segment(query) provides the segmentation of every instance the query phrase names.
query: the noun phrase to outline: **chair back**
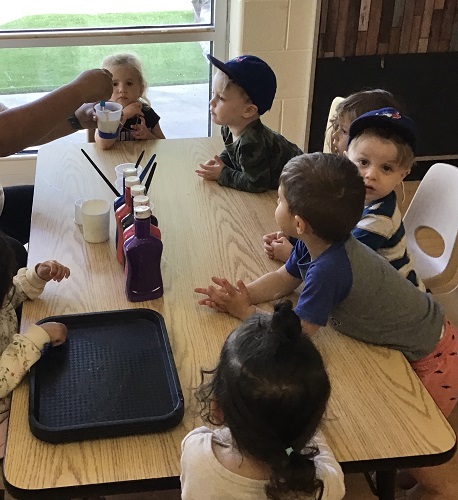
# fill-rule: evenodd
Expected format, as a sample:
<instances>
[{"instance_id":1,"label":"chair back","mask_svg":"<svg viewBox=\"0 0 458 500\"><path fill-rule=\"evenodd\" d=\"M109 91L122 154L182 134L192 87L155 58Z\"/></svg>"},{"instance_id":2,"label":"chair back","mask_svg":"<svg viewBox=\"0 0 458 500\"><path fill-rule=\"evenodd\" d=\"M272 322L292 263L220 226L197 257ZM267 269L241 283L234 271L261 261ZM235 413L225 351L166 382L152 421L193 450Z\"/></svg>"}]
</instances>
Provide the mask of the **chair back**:
<instances>
[{"instance_id":1,"label":"chair back","mask_svg":"<svg viewBox=\"0 0 458 500\"><path fill-rule=\"evenodd\" d=\"M430 167L420 184L405 214L403 221L405 226L407 247L413 259L413 265L418 274L423 281L440 277L436 284L443 287L455 274L458 262L458 167L442 163L436 163ZM444 252L438 257L433 257L424 252L419 245L416 236L418 230L425 227L434 229L442 238L444 245Z\"/></svg>"},{"instance_id":2,"label":"chair back","mask_svg":"<svg viewBox=\"0 0 458 500\"><path fill-rule=\"evenodd\" d=\"M95 142L95 130L93 129L87 129L86 132L86 140L88 143Z\"/></svg>"},{"instance_id":3,"label":"chair back","mask_svg":"<svg viewBox=\"0 0 458 500\"><path fill-rule=\"evenodd\" d=\"M340 102L345 99L342 97L335 97L332 102L329 112L328 117L325 133L325 138L323 148L323 153L332 153L332 135L333 129L332 124L332 120L335 114L335 110L337 106Z\"/></svg>"}]
</instances>

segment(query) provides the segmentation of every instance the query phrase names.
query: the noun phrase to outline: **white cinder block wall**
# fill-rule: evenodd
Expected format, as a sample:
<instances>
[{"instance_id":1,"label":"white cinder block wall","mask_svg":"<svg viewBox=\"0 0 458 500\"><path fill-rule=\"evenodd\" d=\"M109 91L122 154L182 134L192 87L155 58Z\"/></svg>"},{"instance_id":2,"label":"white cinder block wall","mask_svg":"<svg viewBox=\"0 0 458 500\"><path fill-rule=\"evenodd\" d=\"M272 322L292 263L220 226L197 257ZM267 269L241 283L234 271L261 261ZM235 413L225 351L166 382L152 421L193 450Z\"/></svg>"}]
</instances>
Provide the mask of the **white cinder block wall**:
<instances>
[{"instance_id":1,"label":"white cinder block wall","mask_svg":"<svg viewBox=\"0 0 458 500\"><path fill-rule=\"evenodd\" d=\"M278 87L276 97L272 109L262 117L263 123L279 132L303 149L308 142L308 131L310 121L317 39L321 4L321 0L229 0L229 58L244 54L255 54L270 64L276 74ZM0 176L2 185L26 184L33 183L36 163L34 155L0 159Z\"/></svg>"},{"instance_id":2,"label":"white cinder block wall","mask_svg":"<svg viewBox=\"0 0 458 500\"><path fill-rule=\"evenodd\" d=\"M308 132L310 120L317 41L321 4L321 0L230 0L229 22L229 58L244 54L256 55L266 61L273 69L277 77L277 94L271 111L262 116L262 120L266 125L279 132L303 149L308 142Z\"/></svg>"}]
</instances>

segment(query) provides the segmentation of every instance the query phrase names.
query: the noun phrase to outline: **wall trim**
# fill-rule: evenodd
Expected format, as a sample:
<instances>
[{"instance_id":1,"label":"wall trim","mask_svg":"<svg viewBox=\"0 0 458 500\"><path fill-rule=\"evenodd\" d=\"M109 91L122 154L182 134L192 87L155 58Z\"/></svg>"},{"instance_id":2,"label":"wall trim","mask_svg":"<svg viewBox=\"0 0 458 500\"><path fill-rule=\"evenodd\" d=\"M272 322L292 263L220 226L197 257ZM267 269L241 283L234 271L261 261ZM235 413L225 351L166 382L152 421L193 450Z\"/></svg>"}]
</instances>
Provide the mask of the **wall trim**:
<instances>
[{"instance_id":1,"label":"wall trim","mask_svg":"<svg viewBox=\"0 0 458 500\"><path fill-rule=\"evenodd\" d=\"M30 184L34 184L37 154L18 154L2 158L0 158L0 183L4 186Z\"/></svg>"}]
</instances>

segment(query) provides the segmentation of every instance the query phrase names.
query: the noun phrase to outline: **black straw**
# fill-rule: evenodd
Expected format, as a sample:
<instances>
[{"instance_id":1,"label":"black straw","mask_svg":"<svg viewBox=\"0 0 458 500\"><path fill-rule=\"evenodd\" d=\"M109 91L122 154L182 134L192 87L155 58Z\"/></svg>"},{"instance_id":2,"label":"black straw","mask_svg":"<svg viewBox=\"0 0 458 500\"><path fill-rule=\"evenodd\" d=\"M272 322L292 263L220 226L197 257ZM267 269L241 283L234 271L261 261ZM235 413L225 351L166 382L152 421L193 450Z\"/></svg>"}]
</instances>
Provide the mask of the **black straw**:
<instances>
[{"instance_id":1,"label":"black straw","mask_svg":"<svg viewBox=\"0 0 458 500\"><path fill-rule=\"evenodd\" d=\"M141 173L139 177L140 178L140 182L142 182L148 172L156 157L156 153L155 155L154 153L146 165L144 170Z\"/></svg>"},{"instance_id":2,"label":"black straw","mask_svg":"<svg viewBox=\"0 0 458 500\"><path fill-rule=\"evenodd\" d=\"M110 188L117 197L122 196L97 166L94 162L85 151L84 149L81 149L82 152L91 164Z\"/></svg>"},{"instance_id":3,"label":"black straw","mask_svg":"<svg viewBox=\"0 0 458 500\"><path fill-rule=\"evenodd\" d=\"M157 163L158 162L154 162L151 169L147 179L145 183L145 189L146 193L148 193L151 182L156 169Z\"/></svg>"},{"instance_id":4,"label":"black straw","mask_svg":"<svg viewBox=\"0 0 458 500\"><path fill-rule=\"evenodd\" d=\"M136 171L144 155L145 151L146 150L143 150L138 158L136 163L135 166Z\"/></svg>"}]
</instances>

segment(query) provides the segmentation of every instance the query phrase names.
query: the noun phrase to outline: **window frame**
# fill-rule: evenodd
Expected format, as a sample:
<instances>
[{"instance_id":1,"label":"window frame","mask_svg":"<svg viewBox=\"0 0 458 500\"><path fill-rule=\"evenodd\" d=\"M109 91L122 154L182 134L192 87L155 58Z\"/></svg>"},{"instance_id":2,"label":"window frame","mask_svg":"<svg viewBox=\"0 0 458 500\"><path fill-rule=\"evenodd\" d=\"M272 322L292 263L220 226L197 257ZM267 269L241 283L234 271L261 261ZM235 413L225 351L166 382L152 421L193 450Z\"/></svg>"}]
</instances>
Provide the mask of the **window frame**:
<instances>
[{"instance_id":1,"label":"window frame","mask_svg":"<svg viewBox=\"0 0 458 500\"><path fill-rule=\"evenodd\" d=\"M179 25L168 25L153 27L133 27L60 29L24 30L0 31L0 48L68 47L73 46L144 44L184 42L201 42L206 41L210 42L210 53L219 59L226 60L227 51L228 11L228 0L213 0L213 12L211 24ZM216 128L209 122L209 135L216 133ZM211 66L210 64L209 87L209 99L211 94ZM30 149L23 151L30 154ZM37 148L33 148L34 153Z\"/></svg>"},{"instance_id":2,"label":"window frame","mask_svg":"<svg viewBox=\"0 0 458 500\"><path fill-rule=\"evenodd\" d=\"M212 42L215 57L224 58L226 54L226 30L228 15L228 9L227 0L213 0L214 6L211 24L179 25L168 25L153 27L133 27L60 29L22 30L0 31L0 48L62 47L67 46L112 45L129 44L166 43L180 42L205 41Z\"/></svg>"}]
</instances>

